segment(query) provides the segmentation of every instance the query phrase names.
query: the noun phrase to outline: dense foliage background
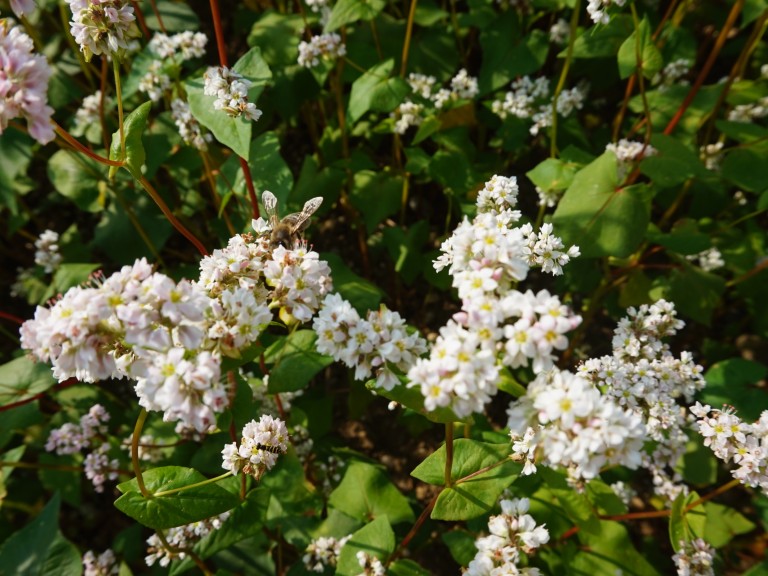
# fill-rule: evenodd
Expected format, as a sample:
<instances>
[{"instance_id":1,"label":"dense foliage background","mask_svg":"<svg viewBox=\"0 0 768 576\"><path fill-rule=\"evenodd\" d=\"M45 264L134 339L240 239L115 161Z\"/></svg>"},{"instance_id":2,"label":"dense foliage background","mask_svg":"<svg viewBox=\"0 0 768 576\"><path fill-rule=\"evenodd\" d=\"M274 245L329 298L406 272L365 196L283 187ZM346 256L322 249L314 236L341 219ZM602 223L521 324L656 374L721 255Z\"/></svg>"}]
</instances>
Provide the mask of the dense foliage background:
<instances>
[{"instance_id":1,"label":"dense foliage background","mask_svg":"<svg viewBox=\"0 0 768 576\"><path fill-rule=\"evenodd\" d=\"M513 522L508 551L523 574L752 574L768 573L768 5L763 0L246 0L101 2L122 11L135 11L110 58L97 50L108 34L92 38L85 49L70 21L89 0L40 0L22 17L12 15L26 2L0 2L0 214L5 298L0 310L5 365L0 366L0 573L77 574L113 549L120 573L377 574L373 556L390 574L457 574L487 543L490 515ZM210 298L220 298L229 286L200 262L235 272L235 243L257 250L267 273L241 283L272 304L213 347L223 356L213 426L175 427L174 401L137 401L135 379L93 377L87 368L53 373L38 350L20 346L18 325L84 283L95 290L144 257L174 290L207 277ZM683 359L627 405L643 411L644 427L658 426L658 437L622 437L595 474L558 462L544 442L530 452L510 444L514 407L533 404L555 381L542 384L546 368L589 374L589 359L621 355L634 337L668 358ZM514 323L507 315L493 341L487 399L463 413L454 392L449 404L418 387L417 356L445 377L434 351L452 354L452 342L482 341L466 354L476 360L485 338L466 321L487 302L462 283L458 264L461 233L479 233L489 218L511 238L513 226L531 226L509 241L527 255L523 274L503 258L489 268L487 293L529 291L570 323L534 352L510 352ZM45 89L57 137L39 137L30 112L14 114L11 102L18 70L10 29L18 25L45 58L52 74ZM313 280L284 286L268 268L284 256L272 239L263 192L276 197L278 216L301 211L307 200L322 197L305 233L308 248L280 266L312 261ZM276 465L189 490L156 496L222 474L222 448L246 440L241 428L264 413L286 421L290 436L273 444L251 439L259 458L278 460ZM323 297L334 288L357 317L360 347L345 356L327 344L316 326L336 308ZM644 305L670 301L685 326L613 339L619 321ZM240 100L211 92L209 67L230 65L245 81ZM318 565L306 558L318 538L352 536ZM591 373L596 389L607 398L614 375L605 363ZM667 468L646 458L679 430ZM85 445L63 454L52 437L85 434ZM697 400L731 433L697 424ZM641 400L680 376L680 388L643 406ZM400 352L370 334L399 334ZM317 292L303 297L304 317L290 290ZM103 461L97 473L87 459L98 452ZM177 533L192 521L198 535ZM706 547L697 566L694 546Z\"/></svg>"}]
</instances>

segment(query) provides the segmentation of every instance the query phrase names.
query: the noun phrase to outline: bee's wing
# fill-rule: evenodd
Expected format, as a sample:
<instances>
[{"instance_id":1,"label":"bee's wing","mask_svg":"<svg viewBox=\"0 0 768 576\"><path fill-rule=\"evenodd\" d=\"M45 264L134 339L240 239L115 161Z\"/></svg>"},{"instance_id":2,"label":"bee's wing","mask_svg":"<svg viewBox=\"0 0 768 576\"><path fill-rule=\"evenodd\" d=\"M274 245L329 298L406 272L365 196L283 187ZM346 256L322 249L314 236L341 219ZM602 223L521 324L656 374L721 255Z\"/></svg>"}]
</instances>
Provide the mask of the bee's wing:
<instances>
[{"instance_id":1,"label":"bee's wing","mask_svg":"<svg viewBox=\"0 0 768 576\"><path fill-rule=\"evenodd\" d=\"M270 222L273 228L278 221L277 210L277 199L274 194L269 191L265 190L262 194L262 200L264 207L265 211L269 217Z\"/></svg>"},{"instance_id":2,"label":"bee's wing","mask_svg":"<svg viewBox=\"0 0 768 576\"><path fill-rule=\"evenodd\" d=\"M300 232L307 228L309 224L309 219L322 203L323 199L322 197L315 197L306 202L301 212L290 214L282 220L291 226L293 232Z\"/></svg>"}]
</instances>

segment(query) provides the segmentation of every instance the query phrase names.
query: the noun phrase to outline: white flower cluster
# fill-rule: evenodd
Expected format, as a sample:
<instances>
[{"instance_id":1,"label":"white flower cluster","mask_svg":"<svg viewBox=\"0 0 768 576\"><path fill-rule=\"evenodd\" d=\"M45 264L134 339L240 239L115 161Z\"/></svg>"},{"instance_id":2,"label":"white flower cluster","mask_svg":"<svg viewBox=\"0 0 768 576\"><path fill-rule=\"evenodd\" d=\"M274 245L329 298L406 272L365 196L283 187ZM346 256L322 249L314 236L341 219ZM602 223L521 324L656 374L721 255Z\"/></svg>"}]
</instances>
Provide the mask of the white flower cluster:
<instances>
[{"instance_id":1,"label":"white flower cluster","mask_svg":"<svg viewBox=\"0 0 768 576\"><path fill-rule=\"evenodd\" d=\"M687 441L685 430L688 424L684 411L676 401L681 398L687 403L691 402L695 393L705 386L701 367L695 364L690 353L684 352L677 359L662 338L673 335L685 325L677 317L672 303L661 300L650 306L644 305L638 309L628 308L627 317L619 322L612 341L613 355L587 360L579 369L579 374L589 380L623 408L631 409L641 416L645 423L648 435L656 444L652 454L643 456L643 466L652 472L656 493L672 500L684 489L679 476L673 469L676 462L683 455Z\"/></svg>"},{"instance_id":2,"label":"white flower cluster","mask_svg":"<svg viewBox=\"0 0 768 576\"><path fill-rule=\"evenodd\" d=\"M207 150L209 142L213 141L213 136L209 133L204 131L197 119L193 116L190 110L189 104L183 100L176 98L171 103L171 115L179 131L179 133L186 144L203 151Z\"/></svg>"},{"instance_id":3,"label":"white flower cluster","mask_svg":"<svg viewBox=\"0 0 768 576\"><path fill-rule=\"evenodd\" d=\"M111 417L102 405L96 404L90 408L88 413L82 416L79 424L67 423L59 428L51 430L45 447L47 451L54 452L59 455L68 455L77 453L83 450L91 450L86 455L84 463L84 471L86 476L93 484L97 492L103 492L103 486L107 479L113 480L118 477L119 462L115 459L110 460L107 454L109 447L103 437L107 431L106 423Z\"/></svg>"},{"instance_id":4,"label":"white flower cluster","mask_svg":"<svg viewBox=\"0 0 768 576\"><path fill-rule=\"evenodd\" d=\"M62 261L62 256L59 252L59 248L58 244L59 238L59 234L47 228L36 240L34 244L36 250L34 256L36 264L42 266L46 273L52 273L59 267Z\"/></svg>"},{"instance_id":5,"label":"white flower cluster","mask_svg":"<svg viewBox=\"0 0 768 576\"><path fill-rule=\"evenodd\" d=\"M385 576L386 570L381 561L376 557L362 550L361 550L356 553L356 558L359 565L363 570L358 576Z\"/></svg>"},{"instance_id":6,"label":"white flower cluster","mask_svg":"<svg viewBox=\"0 0 768 576\"><path fill-rule=\"evenodd\" d=\"M258 109L254 103L248 102L248 91L252 85L252 82L228 67L209 67L204 75L204 95L217 97L212 104L215 110L224 110L229 116L236 117L243 116L249 120L257 121L262 116L262 111Z\"/></svg>"},{"instance_id":7,"label":"white flower cluster","mask_svg":"<svg viewBox=\"0 0 768 576\"><path fill-rule=\"evenodd\" d=\"M313 329L318 334L317 350L355 369L355 380L365 380L375 373L376 379L376 387L391 391L399 382L398 377L393 368L401 372L407 371L414 363L418 357L426 351L426 341L416 333L408 333L404 319L396 312L391 311L382 306L379 311L368 311L366 319L362 319L350 303L337 294L329 294L325 299L319 313L313 322Z\"/></svg>"},{"instance_id":8,"label":"white flower cluster","mask_svg":"<svg viewBox=\"0 0 768 576\"><path fill-rule=\"evenodd\" d=\"M320 489L323 495L327 498L336 486L337 488L343 477L343 473L346 469L347 461L337 456L332 454L324 462L316 459L312 462L313 466L313 481Z\"/></svg>"},{"instance_id":9,"label":"white flower cluster","mask_svg":"<svg viewBox=\"0 0 768 576\"><path fill-rule=\"evenodd\" d=\"M84 98L79 109L75 113L73 130L72 131L73 135L82 135L92 124L100 124L101 120L100 109L102 105L102 94L99 89L93 94L89 95ZM111 98L105 97L103 103L105 110L111 106Z\"/></svg>"},{"instance_id":10,"label":"white flower cluster","mask_svg":"<svg viewBox=\"0 0 768 576\"><path fill-rule=\"evenodd\" d=\"M322 573L328 568L335 569L342 548L351 537L351 535L338 539L331 537L320 537L310 542L302 558L303 563L307 569L313 572Z\"/></svg>"},{"instance_id":11,"label":"white flower cluster","mask_svg":"<svg viewBox=\"0 0 768 576\"><path fill-rule=\"evenodd\" d=\"M613 152L617 160L617 169L619 181L623 181L632 166L644 158L658 154L656 149L649 144L625 139L621 139L616 143L610 143L606 145L606 150Z\"/></svg>"},{"instance_id":12,"label":"white flower cluster","mask_svg":"<svg viewBox=\"0 0 768 576\"><path fill-rule=\"evenodd\" d=\"M20 26L13 26L11 20L3 18L0 22L0 85L0 136L3 133L11 119L22 117L26 119L30 136L44 145L53 140L55 135L51 121L53 110L47 103L48 83L52 72L45 57L41 55L33 53L34 45L32 40Z\"/></svg>"},{"instance_id":13,"label":"white flower cluster","mask_svg":"<svg viewBox=\"0 0 768 576\"><path fill-rule=\"evenodd\" d=\"M407 79L413 93L419 100L415 102L410 99L404 100L395 111L389 114L395 120L393 128L395 133L404 134L409 127L420 125L426 115L440 110L450 102L462 100L470 100L476 98L479 92L477 78L470 76L465 69L461 69L449 82L450 88L440 88L436 90L437 82L435 77L417 73L410 73Z\"/></svg>"},{"instance_id":14,"label":"white flower cluster","mask_svg":"<svg viewBox=\"0 0 768 576\"><path fill-rule=\"evenodd\" d=\"M549 38L551 43L559 45L564 45L568 43L570 36L570 25L565 19L560 18L550 27L549 34Z\"/></svg>"},{"instance_id":15,"label":"white flower cluster","mask_svg":"<svg viewBox=\"0 0 768 576\"><path fill-rule=\"evenodd\" d=\"M717 457L727 463L732 462L739 466L730 473L742 483L753 488L758 487L768 495L768 409L762 412L759 419L752 424L746 423L736 415L734 408L726 406L721 410L697 403L689 409L697 418L695 428L704 439L704 445L709 447Z\"/></svg>"},{"instance_id":16,"label":"white flower cluster","mask_svg":"<svg viewBox=\"0 0 768 576\"><path fill-rule=\"evenodd\" d=\"M724 266L725 262L722 257L722 253L715 247L711 247L699 253L686 256L686 259L692 262L696 262L700 268L706 272L710 272L715 270Z\"/></svg>"},{"instance_id":17,"label":"white flower cluster","mask_svg":"<svg viewBox=\"0 0 768 576\"><path fill-rule=\"evenodd\" d=\"M534 137L544 128L552 125L553 103L550 94L549 78L539 77L534 80L528 76L524 76L512 82L509 91L505 93L503 98L493 101L491 106L492 111L503 119L512 116L524 119L530 119L534 122L529 130ZM556 106L556 113L562 117L568 117L576 110L580 110L583 106L587 92L586 87L581 85L568 89L562 90L558 96Z\"/></svg>"},{"instance_id":18,"label":"white flower cluster","mask_svg":"<svg viewBox=\"0 0 768 576\"><path fill-rule=\"evenodd\" d=\"M139 81L138 90L147 94L151 101L155 102L160 100L165 92L171 88L171 80L169 76L163 72L163 62L156 60L150 64L147 72Z\"/></svg>"},{"instance_id":19,"label":"white flower cluster","mask_svg":"<svg viewBox=\"0 0 768 576\"><path fill-rule=\"evenodd\" d=\"M723 151L724 145L723 141L719 141L714 143L701 146L699 150L699 157L704 162L706 169L720 172L720 166L724 155Z\"/></svg>"},{"instance_id":20,"label":"white flower cluster","mask_svg":"<svg viewBox=\"0 0 768 576\"><path fill-rule=\"evenodd\" d=\"M698 538L690 542L681 541L679 551L673 555L672 559L676 566L678 576L714 576L713 560L715 552L711 545L702 539Z\"/></svg>"},{"instance_id":21,"label":"white flower cluster","mask_svg":"<svg viewBox=\"0 0 768 576\"><path fill-rule=\"evenodd\" d=\"M138 444L138 456L139 460L149 462L157 462L164 457L163 450L165 446L156 444L156 440L151 434L143 434L140 438ZM132 451L132 445L133 435L132 433L122 442L121 447L127 451L130 456Z\"/></svg>"},{"instance_id":22,"label":"white flower cluster","mask_svg":"<svg viewBox=\"0 0 768 576\"><path fill-rule=\"evenodd\" d=\"M321 61L328 61L343 57L346 53L346 48L340 36L335 33L329 33L312 36L310 42L301 41L299 47L298 64L307 68L318 67Z\"/></svg>"},{"instance_id":23,"label":"white flower cluster","mask_svg":"<svg viewBox=\"0 0 768 576\"><path fill-rule=\"evenodd\" d=\"M745 123L751 123L755 120L768 116L768 96L758 99L755 103L737 105L728 113L727 118L730 121Z\"/></svg>"},{"instance_id":24,"label":"white flower cluster","mask_svg":"<svg viewBox=\"0 0 768 576\"><path fill-rule=\"evenodd\" d=\"M208 39L206 35L199 32L186 31L170 36L160 32L155 33L148 45L149 49L162 58L175 58L179 63L193 58L198 58L205 55L205 49Z\"/></svg>"},{"instance_id":25,"label":"white flower cluster","mask_svg":"<svg viewBox=\"0 0 768 576\"><path fill-rule=\"evenodd\" d=\"M72 12L71 33L83 53L88 63L93 55L112 54L128 49L131 38L139 35L135 23L134 8L128 0L66 0Z\"/></svg>"},{"instance_id":26,"label":"white flower cluster","mask_svg":"<svg viewBox=\"0 0 768 576\"><path fill-rule=\"evenodd\" d=\"M106 423L110 420L110 415L103 406L96 404L89 409L88 413L82 416L79 424L67 423L61 427L51 430L45 447L47 451L62 455L74 454L91 447L91 442L95 437L106 434L107 430Z\"/></svg>"},{"instance_id":27,"label":"white flower cluster","mask_svg":"<svg viewBox=\"0 0 768 576\"><path fill-rule=\"evenodd\" d=\"M610 20L610 16L608 14L608 10L613 4L622 8L627 0L589 0L587 7L587 11L592 20L597 24L608 24Z\"/></svg>"},{"instance_id":28,"label":"white flower cluster","mask_svg":"<svg viewBox=\"0 0 768 576\"><path fill-rule=\"evenodd\" d=\"M107 549L102 553L97 556L94 552L90 550L85 553L82 558L82 562L84 570L83 576L117 576L119 573L119 565L114 553L111 549Z\"/></svg>"},{"instance_id":29,"label":"white flower cluster","mask_svg":"<svg viewBox=\"0 0 768 576\"><path fill-rule=\"evenodd\" d=\"M166 548L164 543L157 534L152 534L147 540L147 555L145 559L147 566L153 566L156 562L162 567L166 567L174 560L183 560L188 555L183 551L191 549L194 545L212 532L219 529L229 516L231 512L225 512L217 516L185 525L171 528L163 534L170 548Z\"/></svg>"},{"instance_id":30,"label":"white flower cluster","mask_svg":"<svg viewBox=\"0 0 768 576\"><path fill-rule=\"evenodd\" d=\"M537 234L529 223L520 228L526 237L526 247L525 252L528 257L529 265L540 267L543 272L561 276L563 266L569 263L571 259L580 256L580 249L576 246L571 246L566 252L562 251L565 247L561 239L553 234L553 227L551 223L544 223Z\"/></svg>"},{"instance_id":31,"label":"white flower cluster","mask_svg":"<svg viewBox=\"0 0 768 576\"><path fill-rule=\"evenodd\" d=\"M476 539L475 544L478 551L464 572L464 576L487 576L516 575L539 576L541 572L535 568L518 566L523 559L520 552L529 555L536 549L549 541L550 535L545 525L537 525L535 520L528 512L531 503L528 498L510 500L505 499L500 502L501 514L491 516L488 523L490 535Z\"/></svg>"},{"instance_id":32,"label":"white flower cluster","mask_svg":"<svg viewBox=\"0 0 768 576\"><path fill-rule=\"evenodd\" d=\"M234 442L225 446L222 452L223 462L221 466L236 476L241 470L245 475L250 475L258 480L268 470L274 467L280 454L286 453L288 446L288 433L285 423L281 420L268 415L262 415L258 423L254 419L245 425L242 430L240 447Z\"/></svg>"},{"instance_id":33,"label":"white flower cluster","mask_svg":"<svg viewBox=\"0 0 768 576\"><path fill-rule=\"evenodd\" d=\"M523 456L527 462L523 472L529 474L535 472L534 459L549 466L566 468L570 481L576 484L597 477L604 466L622 465L635 470L642 462L641 453L647 434L641 415L630 409L624 409L612 397L602 394L598 388L580 375L555 369L538 375L529 385L525 395L511 403L507 412L514 453Z\"/></svg>"},{"instance_id":34,"label":"white flower cluster","mask_svg":"<svg viewBox=\"0 0 768 576\"><path fill-rule=\"evenodd\" d=\"M659 90L662 91L667 88L676 84L684 86L689 84L684 78L690 71L692 63L689 59L683 58L672 61L666 65L660 72L656 74L652 80L652 84L657 85Z\"/></svg>"},{"instance_id":35,"label":"white flower cluster","mask_svg":"<svg viewBox=\"0 0 768 576\"><path fill-rule=\"evenodd\" d=\"M513 288L526 278L530 266L536 265L552 273L559 273L562 266L579 251L574 247L563 253L561 240L551 235L551 227L544 227L537 235L530 226L510 228L521 216L519 211L513 209L517 200L518 187L515 178L494 176L477 197L478 214L471 223L465 218L441 247L442 255L433 263L438 271L447 267L462 302L462 310L441 330L428 359L419 359L408 375L412 386L420 386L428 410L449 406L460 418L481 410L497 392L500 365L515 367L526 366L532 361L534 373L550 368L555 358L554 350L566 349L568 340L565 335L582 321L546 291L521 293Z\"/></svg>"}]
</instances>

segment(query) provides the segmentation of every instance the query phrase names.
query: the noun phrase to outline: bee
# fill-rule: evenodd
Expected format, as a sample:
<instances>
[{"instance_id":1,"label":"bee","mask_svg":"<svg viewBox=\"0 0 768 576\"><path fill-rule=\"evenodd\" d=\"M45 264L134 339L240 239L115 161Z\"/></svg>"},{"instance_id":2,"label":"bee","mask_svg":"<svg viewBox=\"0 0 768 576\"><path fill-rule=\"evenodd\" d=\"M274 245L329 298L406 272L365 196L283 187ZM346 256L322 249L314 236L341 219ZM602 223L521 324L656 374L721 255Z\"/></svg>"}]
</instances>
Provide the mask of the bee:
<instances>
[{"instance_id":1,"label":"bee","mask_svg":"<svg viewBox=\"0 0 768 576\"><path fill-rule=\"evenodd\" d=\"M275 454L281 454L283 453L282 449L278 446L268 445L257 443L255 447L259 450L263 450Z\"/></svg>"},{"instance_id":2,"label":"bee","mask_svg":"<svg viewBox=\"0 0 768 576\"><path fill-rule=\"evenodd\" d=\"M322 203L323 197L316 197L309 200L305 203L301 212L291 213L280 219L277 213L277 198L270 191L264 191L262 197L263 204L271 225L270 244L272 249L282 246L288 249L294 248L302 241L302 232L309 226L310 218Z\"/></svg>"}]
</instances>

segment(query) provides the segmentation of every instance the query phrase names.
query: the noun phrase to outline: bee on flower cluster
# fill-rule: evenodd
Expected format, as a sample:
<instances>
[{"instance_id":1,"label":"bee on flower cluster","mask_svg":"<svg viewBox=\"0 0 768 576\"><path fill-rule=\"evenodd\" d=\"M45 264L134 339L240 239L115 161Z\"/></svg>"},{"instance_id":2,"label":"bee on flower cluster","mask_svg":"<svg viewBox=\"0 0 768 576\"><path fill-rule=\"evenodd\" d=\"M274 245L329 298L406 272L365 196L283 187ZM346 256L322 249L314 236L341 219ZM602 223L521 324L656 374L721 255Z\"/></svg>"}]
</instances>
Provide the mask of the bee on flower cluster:
<instances>
[{"instance_id":1,"label":"bee on flower cluster","mask_svg":"<svg viewBox=\"0 0 768 576\"><path fill-rule=\"evenodd\" d=\"M311 216L319 208L323 201L323 197L314 197L305 203L301 212L291 213L280 219L277 210L277 198L270 191L264 191L262 198L265 210L269 218L270 228L270 248L274 249L281 245L287 249L292 249L297 247L303 239L303 233L309 225Z\"/></svg>"}]
</instances>

